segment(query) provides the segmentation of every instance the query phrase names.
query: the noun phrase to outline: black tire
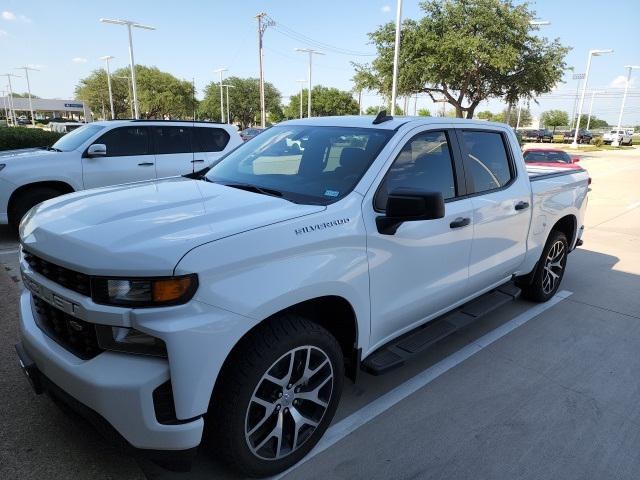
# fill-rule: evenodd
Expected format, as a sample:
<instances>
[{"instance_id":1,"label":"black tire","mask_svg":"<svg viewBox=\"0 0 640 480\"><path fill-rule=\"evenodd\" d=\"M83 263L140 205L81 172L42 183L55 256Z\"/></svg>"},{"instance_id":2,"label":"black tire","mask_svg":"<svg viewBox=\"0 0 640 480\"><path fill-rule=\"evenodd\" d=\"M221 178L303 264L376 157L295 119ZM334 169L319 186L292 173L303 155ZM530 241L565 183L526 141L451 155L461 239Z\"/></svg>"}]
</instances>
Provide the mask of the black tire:
<instances>
[{"instance_id":1,"label":"black tire","mask_svg":"<svg viewBox=\"0 0 640 480\"><path fill-rule=\"evenodd\" d=\"M217 383L206 420L203 447L223 461L246 476L257 477L270 476L285 470L303 458L321 438L334 416L342 391L344 375L343 355L336 340L326 329L302 317L290 314L276 318L261 325L243 339L226 363ZM270 371L272 378L282 362L288 363L289 359L294 366L290 375L291 385L279 386L264 377ZM304 359L298 354L313 350L315 356L326 355L315 367L325 364L304 383ZM323 393L325 407L310 400L294 397L305 393L297 393L296 382L300 383L303 392L308 392L322 385L319 391ZM294 422L293 411L300 418L312 417L319 422L315 428L310 430L304 422L299 428ZM278 419L285 426L280 432L283 439L282 446L285 451L281 458L275 458L280 451L277 439L271 436L278 427ZM270 414L266 406L255 402L256 395L274 409ZM328 372L333 375L332 384L321 378ZM302 440L296 450L293 429ZM264 450L275 449L274 458L267 458ZM277 375L278 380L288 383L286 371L282 379ZM265 447L255 448L261 443L266 441ZM251 434L251 429L257 429L256 433Z\"/></svg>"},{"instance_id":2,"label":"black tire","mask_svg":"<svg viewBox=\"0 0 640 480\"><path fill-rule=\"evenodd\" d=\"M19 224L22 219L31 208L46 200L59 196L63 194L60 190L50 187L38 187L27 190L23 193L19 193L17 198L12 202L12 206L9 215L9 222L12 227L17 230Z\"/></svg>"},{"instance_id":3,"label":"black tire","mask_svg":"<svg viewBox=\"0 0 640 480\"><path fill-rule=\"evenodd\" d=\"M550 234L534 271L530 274L519 279L516 283L521 288L523 297L538 302L546 302L555 295L559 288L566 268L567 257L569 245L565 234L559 231L553 230ZM557 249L562 248L562 257L557 259L552 252L555 247ZM550 289L548 283L550 278L553 283ZM553 273L547 273L549 268ZM558 278L553 278L555 274ZM561 247L557 246L561 243Z\"/></svg>"}]
</instances>

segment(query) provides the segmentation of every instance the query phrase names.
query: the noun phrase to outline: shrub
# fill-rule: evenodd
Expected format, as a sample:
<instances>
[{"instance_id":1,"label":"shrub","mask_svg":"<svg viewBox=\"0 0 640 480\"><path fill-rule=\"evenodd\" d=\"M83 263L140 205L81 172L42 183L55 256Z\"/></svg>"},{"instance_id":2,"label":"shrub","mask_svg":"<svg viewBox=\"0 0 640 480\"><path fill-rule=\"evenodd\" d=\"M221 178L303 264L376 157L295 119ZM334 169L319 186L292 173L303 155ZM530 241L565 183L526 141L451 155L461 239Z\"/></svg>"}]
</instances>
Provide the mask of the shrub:
<instances>
[{"instance_id":1,"label":"shrub","mask_svg":"<svg viewBox=\"0 0 640 480\"><path fill-rule=\"evenodd\" d=\"M601 137L597 137L593 139L592 140L592 144L598 147L601 147L603 144L603 138Z\"/></svg>"},{"instance_id":2,"label":"shrub","mask_svg":"<svg viewBox=\"0 0 640 480\"><path fill-rule=\"evenodd\" d=\"M16 127L14 128L4 128L0 129L0 151L6 150L47 146L54 144L63 134L62 133L45 131L40 129L32 128Z\"/></svg>"}]
</instances>

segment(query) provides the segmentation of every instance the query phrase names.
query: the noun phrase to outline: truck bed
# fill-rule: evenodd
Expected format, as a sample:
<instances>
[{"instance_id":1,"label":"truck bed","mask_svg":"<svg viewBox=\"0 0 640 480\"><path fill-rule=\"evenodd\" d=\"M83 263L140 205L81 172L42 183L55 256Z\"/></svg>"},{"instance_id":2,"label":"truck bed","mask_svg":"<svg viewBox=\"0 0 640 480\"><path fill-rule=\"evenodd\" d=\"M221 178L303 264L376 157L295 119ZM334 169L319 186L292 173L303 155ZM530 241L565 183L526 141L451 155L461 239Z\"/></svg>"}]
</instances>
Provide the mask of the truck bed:
<instances>
[{"instance_id":1,"label":"truck bed","mask_svg":"<svg viewBox=\"0 0 640 480\"><path fill-rule=\"evenodd\" d=\"M550 166L528 165L526 167L530 181L535 181L552 177L574 174L578 172L585 172L585 170L579 167L573 165L567 166Z\"/></svg>"}]
</instances>

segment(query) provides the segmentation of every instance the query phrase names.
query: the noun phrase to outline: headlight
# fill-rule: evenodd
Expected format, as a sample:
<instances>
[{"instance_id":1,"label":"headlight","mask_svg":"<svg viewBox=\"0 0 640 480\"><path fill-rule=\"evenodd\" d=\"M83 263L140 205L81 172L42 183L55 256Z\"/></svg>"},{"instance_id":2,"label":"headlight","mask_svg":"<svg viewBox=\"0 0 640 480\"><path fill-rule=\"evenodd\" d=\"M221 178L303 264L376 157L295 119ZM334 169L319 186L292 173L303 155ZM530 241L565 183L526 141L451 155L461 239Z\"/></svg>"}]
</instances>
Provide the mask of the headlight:
<instances>
[{"instance_id":1,"label":"headlight","mask_svg":"<svg viewBox=\"0 0 640 480\"><path fill-rule=\"evenodd\" d=\"M193 297L198 285L197 278L195 274L175 277L143 278L132 279L114 278L94 278L92 282L92 297L94 302L109 305L136 307L149 307L174 305L186 303Z\"/></svg>"}]
</instances>

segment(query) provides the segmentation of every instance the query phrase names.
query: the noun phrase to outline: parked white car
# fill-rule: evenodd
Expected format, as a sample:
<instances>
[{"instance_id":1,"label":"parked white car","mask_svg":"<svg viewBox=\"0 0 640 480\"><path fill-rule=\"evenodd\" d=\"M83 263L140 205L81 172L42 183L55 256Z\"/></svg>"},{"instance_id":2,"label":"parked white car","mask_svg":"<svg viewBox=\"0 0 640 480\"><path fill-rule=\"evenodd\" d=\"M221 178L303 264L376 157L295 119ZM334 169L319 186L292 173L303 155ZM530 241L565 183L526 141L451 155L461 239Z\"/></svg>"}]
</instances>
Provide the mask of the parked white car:
<instances>
[{"instance_id":1,"label":"parked white car","mask_svg":"<svg viewBox=\"0 0 640 480\"><path fill-rule=\"evenodd\" d=\"M445 118L394 118L380 116L326 117L283 122L239 147L197 178L180 178L75 193L43 203L29 212L20 227L22 275L26 289L20 298L21 342L16 347L22 363L37 392L47 390L141 449L192 454L204 438L203 448L251 476L274 475L298 461L317 443L332 420L340 398L345 374L353 380L361 369L378 375L401 365L408 358L523 292L531 300L546 301L557 292L567 264L567 254L581 243L589 180L585 170L548 167L526 168L514 131L504 124Z\"/></svg>"},{"instance_id":2,"label":"parked white car","mask_svg":"<svg viewBox=\"0 0 640 480\"><path fill-rule=\"evenodd\" d=\"M54 132L63 133L68 133L84 125L84 123L78 122L53 122L49 124L49 130Z\"/></svg>"},{"instance_id":3,"label":"parked white car","mask_svg":"<svg viewBox=\"0 0 640 480\"><path fill-rule=\"evenodd\" d=\"M0 224L9 223L16 226L29 209L42 201L64 194L80 190L188 174L205 167L243 142L234 126L204 122L141 120L118 120L91 123L80 127L65 135L50 147L15 150L0 152Z\"/></svg>"},{"instance_id":4,"label":"parked white car","mask_svg":"<svg viewBox=\"0 0 640 480\"><path fill-rule=\"evenodd\" d=\"M607 133L603 134L603 143L610 144L617 140L620 145L629 145L629 146L633 144L633 131L623 129L617 130L614 129Z\"/></svg>"}]
</instances>

